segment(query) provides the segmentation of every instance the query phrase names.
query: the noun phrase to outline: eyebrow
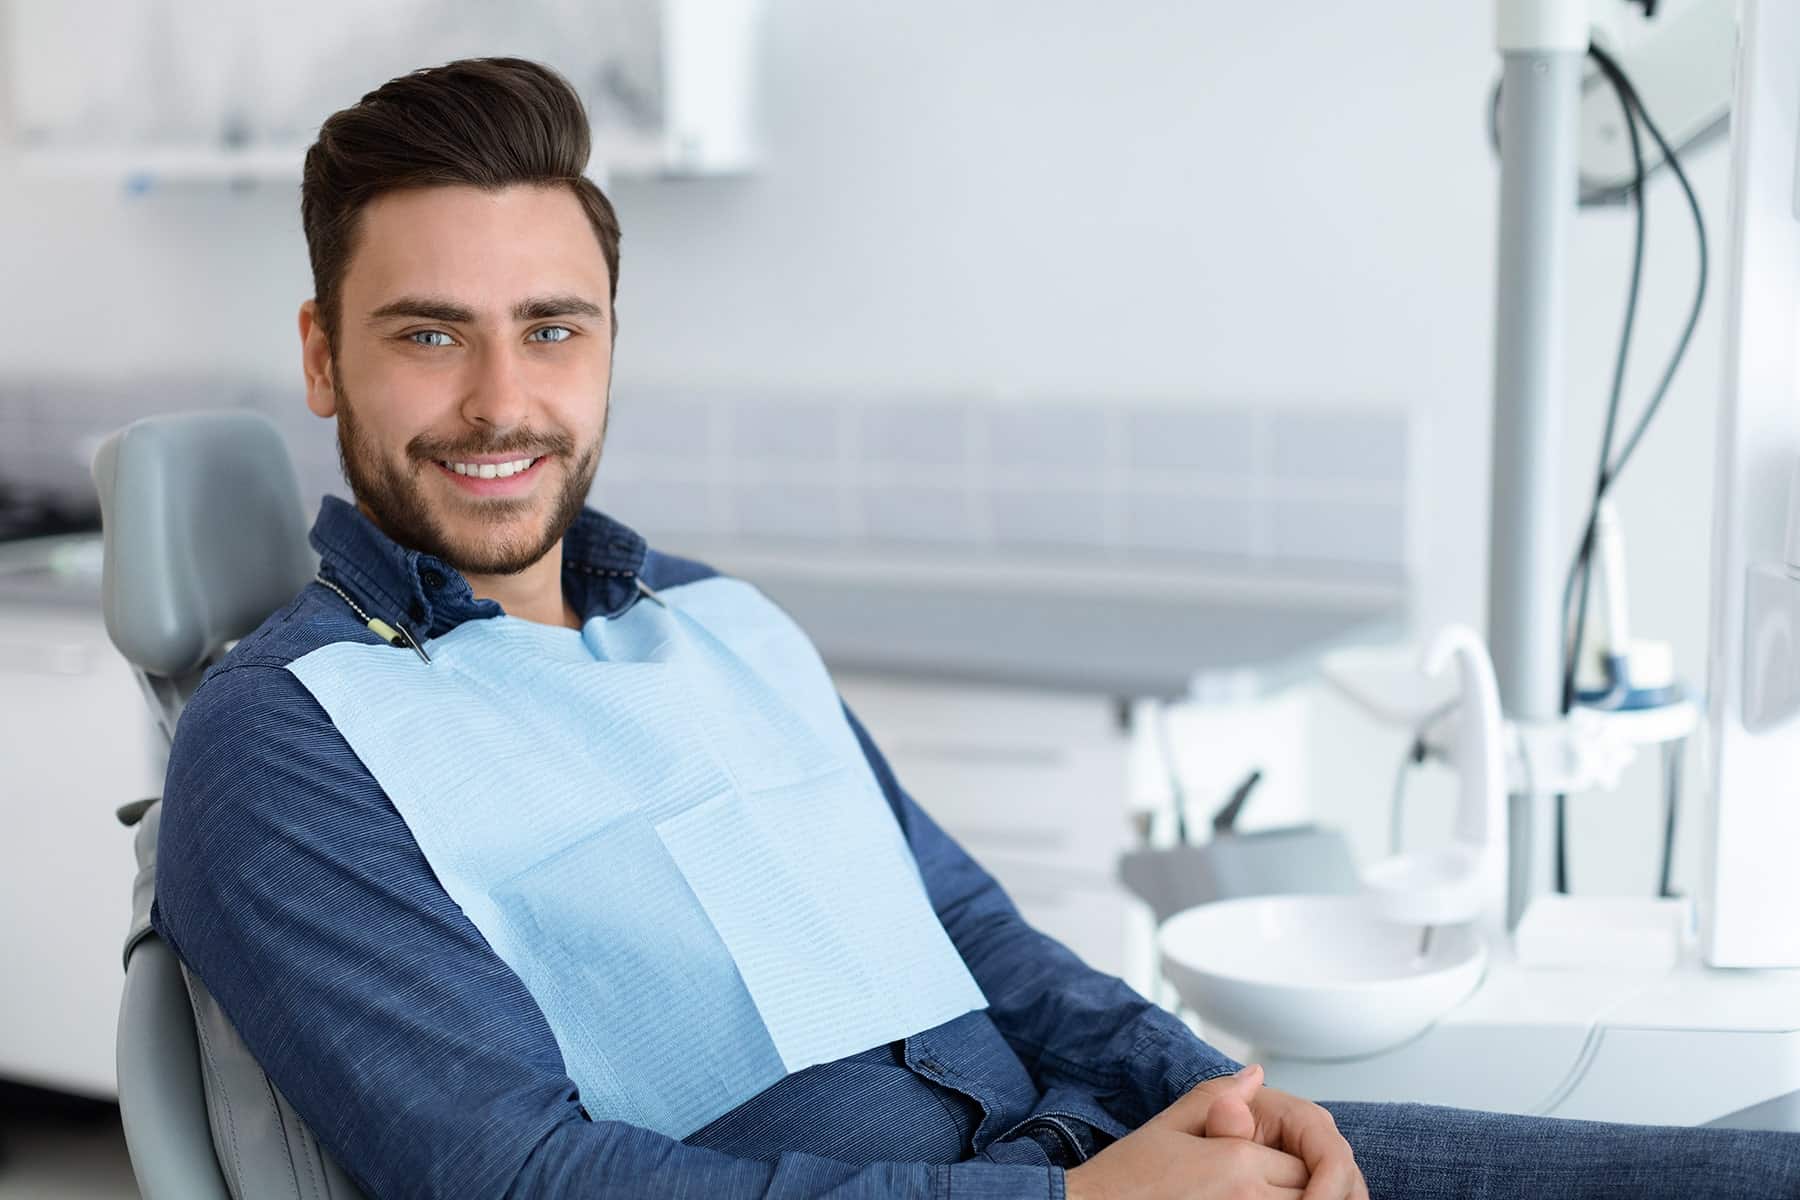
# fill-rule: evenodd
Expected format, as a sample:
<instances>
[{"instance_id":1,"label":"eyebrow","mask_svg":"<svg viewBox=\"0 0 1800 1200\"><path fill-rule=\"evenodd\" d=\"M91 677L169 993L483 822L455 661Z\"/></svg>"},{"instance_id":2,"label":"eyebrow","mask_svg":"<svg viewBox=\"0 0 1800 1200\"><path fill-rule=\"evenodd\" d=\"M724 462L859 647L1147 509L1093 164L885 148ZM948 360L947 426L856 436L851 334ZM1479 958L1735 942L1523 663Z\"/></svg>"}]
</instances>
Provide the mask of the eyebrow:
<instances>
[{"instance_id":1,"label":"eyebrow","mask_svg":"<svg viewBox=\"0 0 1800 1200\"><path fill-rule=\"evenodd\" d=\"M368 319L372 322L400 317L452 323L474 324L477 314L468 307L446 298L427 296L403 296L386 303L371 312ZM604 309L592 302L573 293L526 298L513 306L512 316L515 320L524 321L570 316L583 316L597 319L604 316Z\"/></svg>"},{"instance_id":2,"label":"eyebrow","mask_svg":"<svg viewBox=\"0 0 1800 1200\"><path fill-rule=\"evenodd\" d=\"M604 315L601 307L579 296L570 294L528 298L514 306L513 315L516 320L524 321L567 316L583 316L597 319Z\"/></svg>"}]
</instances>

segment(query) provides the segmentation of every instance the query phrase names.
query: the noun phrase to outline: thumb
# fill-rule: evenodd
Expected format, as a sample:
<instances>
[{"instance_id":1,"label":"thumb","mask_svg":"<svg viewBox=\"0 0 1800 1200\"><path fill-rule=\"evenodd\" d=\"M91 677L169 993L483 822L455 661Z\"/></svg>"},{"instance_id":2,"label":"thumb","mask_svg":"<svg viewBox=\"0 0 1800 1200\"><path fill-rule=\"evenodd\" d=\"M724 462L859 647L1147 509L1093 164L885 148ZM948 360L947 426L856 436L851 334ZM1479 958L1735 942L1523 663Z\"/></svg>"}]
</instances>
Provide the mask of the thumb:
<instances>
[{"instance_id":1,"label":"thumb","mask_svg":"<svg viewBox=\"0 0 1800 1200\"><path fill-rule=\"evenodd\" d=\"M1203 1135L1210 1138L1225 1137L1234 1137L1253 1141L1256 1129L1255 1120L1247 1104L1235 1094L1215 1098L1205 1117Z\"/></svg>"},{"instance_id":2,"label":"thumb","mask_svg":"<svg viewBox=\"0 0 1800 1200\"><path fill-rule=\"evenodd\" d=\"M1248 1104L1262 1084L1263 1074L1260 1066L1253 1064L1231 1076L1210 1080L1195 1087L1150 1122L1169 1124L1196 1136L1208 1136L1208 1112L1221 1100L1229 1101L1244 1108L1246 1117Z\"/></svg>"}]
</instances>

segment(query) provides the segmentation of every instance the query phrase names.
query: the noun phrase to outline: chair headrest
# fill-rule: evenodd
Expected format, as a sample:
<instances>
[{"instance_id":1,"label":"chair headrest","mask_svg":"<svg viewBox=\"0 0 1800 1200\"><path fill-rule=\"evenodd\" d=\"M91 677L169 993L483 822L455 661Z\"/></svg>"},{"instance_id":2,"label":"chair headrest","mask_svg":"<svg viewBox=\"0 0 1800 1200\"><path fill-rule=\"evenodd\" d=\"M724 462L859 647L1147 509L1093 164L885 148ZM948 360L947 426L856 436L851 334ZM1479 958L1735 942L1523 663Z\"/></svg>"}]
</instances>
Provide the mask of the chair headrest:
<instances>
[{"instance_id":1,"label":"chair headrest","mask_svg":"<svg viewBox=\"0 0 1800 1200\"><path fill-rule=\"evenodd\" d=\"M128 659L151 675L179 679L204 666L227 642L246 635L300 590L316 571L317 559L309 545L297 478L280 433L268 418L242 410L163 415L139 420L108 436L95 454L93 473L102 509L104 560L102 578L104 619L113 643Z\"/></svg>"}]
</instances>

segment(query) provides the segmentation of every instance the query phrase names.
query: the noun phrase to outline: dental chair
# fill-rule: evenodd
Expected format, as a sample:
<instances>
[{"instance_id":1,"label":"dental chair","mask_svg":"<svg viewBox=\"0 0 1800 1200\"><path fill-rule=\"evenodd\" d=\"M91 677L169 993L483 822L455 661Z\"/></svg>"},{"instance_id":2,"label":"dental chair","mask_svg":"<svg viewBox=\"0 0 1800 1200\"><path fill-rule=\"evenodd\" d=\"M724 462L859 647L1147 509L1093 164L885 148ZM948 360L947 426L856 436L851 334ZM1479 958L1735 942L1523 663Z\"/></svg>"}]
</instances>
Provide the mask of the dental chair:
<instances>
[{"instance_id":1,"label":"dental chair","mask_svg":"<svg viewBox=\"0 0 1800 1200\"><path fill-rule=\"evenodd\" d=\"M172 738L179 712L209 666L302 588L316 571L295 471L275 425L253 412L220 411L141 419L108 437L92 463L104 520L103 606L113 645L131 662L165 734ZM134 1173L145 1200L361 1200L361 1194L328 1156L263 1071L200 980L188 973L150 928L160 801L156 798L124 805L119 818L137 829L132 921L124 952L126 974L116 1043L120 1110Z\"/></svg>"}]
</instances>

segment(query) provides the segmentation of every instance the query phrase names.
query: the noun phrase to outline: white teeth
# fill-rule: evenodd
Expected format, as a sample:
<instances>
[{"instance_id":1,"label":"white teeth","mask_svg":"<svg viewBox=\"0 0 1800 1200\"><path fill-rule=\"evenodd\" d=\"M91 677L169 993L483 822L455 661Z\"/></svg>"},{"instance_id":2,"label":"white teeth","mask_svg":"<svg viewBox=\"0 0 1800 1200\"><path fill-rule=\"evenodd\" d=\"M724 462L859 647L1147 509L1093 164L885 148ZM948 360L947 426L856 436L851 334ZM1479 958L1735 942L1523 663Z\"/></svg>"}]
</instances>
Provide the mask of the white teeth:
<instances>
[{"instance_id":1,"label":"white teeth","mask_svg":"<svg viewBox=\"0 0 1800 1200\"><path fill-rule=\"evenodd\" d=\"M455 462L445 462L445 466L454 473L462 476L488 479L497 478L506 478L529 469L537 460L533 458L526 458L503 463L485 463L479 464Z\"/></svg>"}]
</instances>

